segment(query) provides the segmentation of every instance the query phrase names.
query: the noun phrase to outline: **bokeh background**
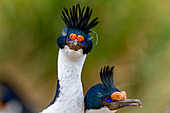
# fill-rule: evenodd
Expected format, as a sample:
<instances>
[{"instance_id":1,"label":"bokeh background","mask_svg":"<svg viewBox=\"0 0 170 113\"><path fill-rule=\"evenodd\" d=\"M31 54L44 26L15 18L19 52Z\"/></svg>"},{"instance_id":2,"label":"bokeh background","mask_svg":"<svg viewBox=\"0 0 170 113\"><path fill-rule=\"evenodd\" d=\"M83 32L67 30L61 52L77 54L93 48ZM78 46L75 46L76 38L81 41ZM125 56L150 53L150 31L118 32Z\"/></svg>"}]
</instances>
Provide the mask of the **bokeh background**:
<instances>
[{"instance_id":1,"label":"bokeh background","mask_svg":"<svg viewBox=\"0 0 170 113\"><path fill-rule=\"evenodd\" d=\"M78 3L82 6L90 6L93 10L92 18L98 17L100 22L93 30L97 32L99 39L98 45L94 45L93 49L87 58L82 73L82 80L84 88L84 93L93 85L100 82L99 74L101 67L108 65L115 65L115 74L114 78L116 86L121 90L125 90L127 92L128 98L139 98L143 103L143 108L137 107L129 107L119 110L118 113L165 113L170 106L170 0L89 0L0 0L0 81L5 82L12 86L20 97L36 112L38 112L45 108L51 101L55 95L56 83L56 63L58 52L58 48L56 44L56 39L61 33L65 26L65 25L61 18L61 13L64 7L70 7ZM95 34L91 34L94 44L96 41Z\"/></svg>"}]
</instances>

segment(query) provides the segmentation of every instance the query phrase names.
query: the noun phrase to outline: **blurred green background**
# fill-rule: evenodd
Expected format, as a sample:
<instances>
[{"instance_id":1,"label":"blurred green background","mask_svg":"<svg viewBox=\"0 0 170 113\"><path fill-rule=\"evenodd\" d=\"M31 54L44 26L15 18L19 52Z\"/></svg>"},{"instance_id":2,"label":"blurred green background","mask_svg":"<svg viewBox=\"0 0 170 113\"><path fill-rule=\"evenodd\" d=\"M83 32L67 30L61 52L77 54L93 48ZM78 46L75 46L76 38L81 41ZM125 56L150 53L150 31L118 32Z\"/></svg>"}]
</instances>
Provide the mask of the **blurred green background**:
<instances>
[{"instance_id":1,"label":"blurred green background","mask_svg":"<svg viewBox=\"0 0 170 113\"><path fill-rule=\"evenodd\" d=\"M94 45L93 49L87 58L82 73L82 80L84 87L84 93L93 85L100 82L99 73L101 67L108 65L115 65L115 74L114 78L116 86L121 90L126 90L128 98L139 98L143 103L143 108L137 107L128 107L117 111L120 113L165 113L166 109L170 106L170 0L88 0L0 0L0 81L6 81L15 87L19 95L34 108L36 112L40 111L46 107L50 103L54 96L56 87L56 64L58 49L56 42L57 37L60 35L65 26L65 25L61 18L61 13L64 7L70 7L78 3L82 6L90 6L93 10L92 18L98 17L100 22L93 30L97 32L99 37L99 41L98 45ZM90 36L96 37L94 33ZM92 41L95 43L95 37Z\"/></svg>"}]
</instances>

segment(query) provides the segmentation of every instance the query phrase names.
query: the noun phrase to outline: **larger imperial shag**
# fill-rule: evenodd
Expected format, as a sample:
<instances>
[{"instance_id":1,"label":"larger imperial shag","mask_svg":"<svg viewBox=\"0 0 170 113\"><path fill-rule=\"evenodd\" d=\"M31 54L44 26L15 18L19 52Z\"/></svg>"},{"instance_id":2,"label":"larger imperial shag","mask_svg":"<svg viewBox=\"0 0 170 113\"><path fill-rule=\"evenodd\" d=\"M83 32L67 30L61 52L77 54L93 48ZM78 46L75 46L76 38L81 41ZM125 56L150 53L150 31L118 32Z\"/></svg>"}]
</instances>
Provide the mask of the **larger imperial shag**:
<instances>
[{"instance_id":1,"label":"larger imperial shag","mask_svg":"<svg viewBox=\"0 0 170 113\"><path fill-rule=\"evenodd\" d=\"M66 27L62 33L58 38L57 40L57 44L59 48L58 63L58 72L57 87L56 94L54 99L48 107L41 112L44 113L83 113L84 111L84 101L83 90L81 80L81 73L84 62L88 53L92 50L93 44L91 38L89 34L91 32L90 29L94 27L99 23L96 18L89 22L92 13L92 9L88 7L84 7L81 9L79 4L75 6L74 6L68 10L64 8L64 10L62 13L62 18L66 25Z\"/></svg>"}]
</instances>

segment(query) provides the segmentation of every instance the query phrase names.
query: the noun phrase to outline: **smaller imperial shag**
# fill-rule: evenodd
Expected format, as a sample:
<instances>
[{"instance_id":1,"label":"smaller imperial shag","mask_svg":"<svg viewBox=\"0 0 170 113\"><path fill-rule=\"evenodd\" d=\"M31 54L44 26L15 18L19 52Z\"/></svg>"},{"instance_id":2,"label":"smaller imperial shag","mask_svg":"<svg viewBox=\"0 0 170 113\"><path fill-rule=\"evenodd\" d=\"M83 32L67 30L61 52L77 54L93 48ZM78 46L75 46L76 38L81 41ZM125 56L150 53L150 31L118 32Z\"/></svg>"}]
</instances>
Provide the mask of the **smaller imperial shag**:
<instances>
[{"instance_id":1,"label":"smaller imperial shag","mask_svg":"<svg viewBox=\"0 0 170 113\"><path fill-rule=\"evenodd\" d=\"M109 66L105 67L103 68L105 69L101 69L100 76L101 80L103 83L104 84L100 83L95 85L90 88L86 94L85 99L85 112L88 113L112 113L117 111L117 109L122 108L126 106L142 106L142 104L140 100L136 99L126 99L126 92L124 91L119 91L115 85L114 86L113 75L113 71L114 67L111 67L111 69Z\"/></svg>"}]
</instances>

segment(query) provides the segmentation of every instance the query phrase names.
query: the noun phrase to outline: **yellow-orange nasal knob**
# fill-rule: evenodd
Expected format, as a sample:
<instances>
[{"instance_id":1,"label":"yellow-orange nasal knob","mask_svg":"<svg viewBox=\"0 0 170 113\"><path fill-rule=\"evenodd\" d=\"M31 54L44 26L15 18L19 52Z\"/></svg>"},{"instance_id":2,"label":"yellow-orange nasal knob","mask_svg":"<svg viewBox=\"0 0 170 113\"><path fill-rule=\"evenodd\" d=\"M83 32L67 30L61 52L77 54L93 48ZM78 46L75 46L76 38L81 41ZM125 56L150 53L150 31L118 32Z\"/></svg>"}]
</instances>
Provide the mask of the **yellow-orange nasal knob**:
<instances>
[{"instance_id":1,"label":"yellow-orange nasal knob","mask_svg":"<svg viewBox=\"0 0 170 113\"><path fill-rule=\"evenodd\" d=\"M121 93L119 92L115 92L111 95L111 99L116 101L121 100L123 100L123 97Z\"/></svg>"},{"instance_id":2,"label":"yellow-orange nasal knob","mask_svg":"<svg viewBox=\"0 0 170 113\"><path fill-rule=\"evenodd\" d=\"M126 99L127 98L126 93L125 91L121 91L121 93L123 97L123 99Z\"/></svg>"},{"instance_id":3,"label":"yellow-orange nasal knob","mask_svg":"<svg viewBox=\"0 0 170 113\"><path fill-rule=\"evenodd\" d=\"M71 33L69 37L71 40L75 40L77 37L77 35L73 33L72 34Z\"/></svg>"},{"instance_id":4,"label":"yellow-orange nasal knob","mask_svg":"<svg viewBox=\"0 0 170 113\"><path fill-rule=\"evenodd\" d=\"M84 37L82 35L78 35L77 38L78 41L80 42L84 41Z\"/></svg>"}]
</instances>

